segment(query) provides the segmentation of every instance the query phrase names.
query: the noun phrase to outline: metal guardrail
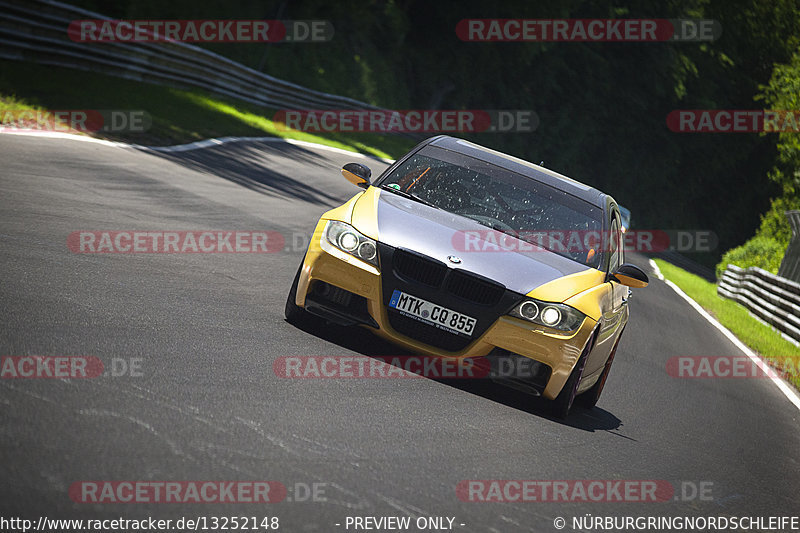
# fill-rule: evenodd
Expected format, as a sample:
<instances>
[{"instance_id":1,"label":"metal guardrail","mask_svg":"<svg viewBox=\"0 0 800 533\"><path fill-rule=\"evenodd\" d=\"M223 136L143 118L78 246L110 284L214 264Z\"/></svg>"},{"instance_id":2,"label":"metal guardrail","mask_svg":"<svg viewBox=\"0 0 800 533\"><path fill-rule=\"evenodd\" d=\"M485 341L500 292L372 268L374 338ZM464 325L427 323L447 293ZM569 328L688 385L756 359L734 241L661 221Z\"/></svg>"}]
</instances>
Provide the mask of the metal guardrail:
<instances>
[{"instance_id":1,"label":"metal guardrail","mask_svg":"<svg viewBox=\"0 0 800 533\"><path fill-rule=\"evenodd\" d=\"M792 230L792 237L781 263L778 273L778 275L796 282L800 282L800 211L794 210L785 212Z\"/></svg>"},{"instance_id":2,"label":"metal guardrail","mask_svg":"<svg viewBox=\"0 0 800 533\"><path fill-rule=\"evenodd\" d=\"M706 280L712 283L716 283L716 275L714 269L701 264L686 256L674 250L667 250L660 252L655 252L647 255L657 258L662 259L666 261Z\"/></svg>"},{"instance_id":3,"label":"metal guardrail","mask_svg":"<svg viewBox=\"0 0 800 533\"><path fill-rule=\"evenodd\" d=\"M750 267L745 269L729 264L718 284L717 291L720 296L732 299L743 305L754 314L780 331L795 340L800 342L800 283L778 276L757 267Z\"/></svg>"},{"instance_id":4,"label":"metal guardrail","mask_svg":"<svg viewBox=\"0 0 800 533\"><path fill-rule=\"evenodd\" d=\"M91 71L128 79L188 89L200 88L215 94L274 109L382 109L360 101L309 89L265 74L199 47L180 42L137 43L127 42L99 42L85 43L72 41L66 33L70 22L77 19L111 19L103 15L53 0L0 0L0 58L33 62L48 65Z\"/></svg>"}]
</instances>

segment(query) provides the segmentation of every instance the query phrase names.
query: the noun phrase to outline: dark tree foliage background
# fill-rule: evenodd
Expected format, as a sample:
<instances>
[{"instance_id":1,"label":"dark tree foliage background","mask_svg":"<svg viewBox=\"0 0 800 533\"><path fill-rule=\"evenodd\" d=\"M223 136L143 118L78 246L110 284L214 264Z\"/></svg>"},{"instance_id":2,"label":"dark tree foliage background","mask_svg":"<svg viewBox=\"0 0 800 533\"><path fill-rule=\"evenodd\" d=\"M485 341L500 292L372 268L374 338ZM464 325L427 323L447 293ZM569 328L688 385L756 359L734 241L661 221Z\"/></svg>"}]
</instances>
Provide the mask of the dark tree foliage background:
<instances>
[{"instance_id":1,"label":"dark tree foliage background","mask_svg":"<svg viewBox=\"0 0 800 533\"><path fill-rule=\"evenodd\" d=\"M474 134L472 140L536 162L607 191L633 212L634 223L638 228L711 229L719 235L719 250L703 262L712 263L727 249L742 243L759 225L759 215L768 209L770 198L781 194L780 187L767 176L777 160L777 135L672 133L666 126L666 115L674 109L757 109L764 106L753 99L768 81L776 63L788 63L800 43L800 4L794 0L567 0L560 2L517 0L499 2L407 0L297 0L123 0L113 3L85 0L77 4L119 18L199 19L204 18L328 19L337 30L332 42L312 44L213 44L207 48L271 75L323 91L349 96L388 108L493 109L533 109L541 120L536 132L523 134ZM714 18L722 24L722 38L710 43L473 43L459 41L454 28L461 18Z\"/></svg>"}]
</instances>

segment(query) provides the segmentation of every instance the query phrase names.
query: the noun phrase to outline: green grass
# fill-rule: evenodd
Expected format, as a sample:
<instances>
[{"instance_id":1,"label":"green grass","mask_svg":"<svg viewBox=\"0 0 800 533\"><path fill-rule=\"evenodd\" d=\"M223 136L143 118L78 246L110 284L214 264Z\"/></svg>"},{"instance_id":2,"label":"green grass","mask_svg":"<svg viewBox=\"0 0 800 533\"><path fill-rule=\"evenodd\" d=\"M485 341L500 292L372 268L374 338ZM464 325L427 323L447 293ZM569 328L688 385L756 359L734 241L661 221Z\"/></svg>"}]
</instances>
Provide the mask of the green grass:
<instances>
[{"instance_id":1,"label":"green grass","mask_svg":"<svg viewBox=\"0 0 800 533\"><path fill-rule=\"evenodd\" d=\"M81 110L86 109L109 110L145 110L152 118L152 126L147 132L105 134L93 133L92 136L147 145L165 145L185 143L209 138L227 136L272 136L307 141L390 159L397 158L409 150L416 142L407 137L366 133L348 133L314 134L280 128L269 117L275 116L275 110L231 100L198 90L183 90L117 78L101 74L13 61L0 61L0 111L13 110Z\"/></svg>"},{"instance_id":2,"label":"green grass","mask_svg":"<svg viewBox=\"0 0 800 533\"><path fill-rule=\"evenodd\" d=\"M31 104L24 100L13 96L7 96L0 94L0 124L4 124L9 121L14 122L21 111L30 111L35 112L36 121L44 128L47 124L44 118L49 115L46 109L39 105ZM67 126L62 120L56 120L57 126L60 128ZM10 119L7 122L6 118Z\"/></svg>"},{"instance_id":3,"label":"green grass","mask_svg":"<svg viewBox=\"0 0 800 533\"><path fill-rule=\"evenodd\" d=\"M655 261L665 278L673 282L715 318L745 344L764 358L774 362L774 366L779 370L786 370L786 379L800 389L800 348L785 339L771 327L754 318L746 308L732 300L722 298L717 294L716 285L662 260Z\"/></svg>"}]
</instances>

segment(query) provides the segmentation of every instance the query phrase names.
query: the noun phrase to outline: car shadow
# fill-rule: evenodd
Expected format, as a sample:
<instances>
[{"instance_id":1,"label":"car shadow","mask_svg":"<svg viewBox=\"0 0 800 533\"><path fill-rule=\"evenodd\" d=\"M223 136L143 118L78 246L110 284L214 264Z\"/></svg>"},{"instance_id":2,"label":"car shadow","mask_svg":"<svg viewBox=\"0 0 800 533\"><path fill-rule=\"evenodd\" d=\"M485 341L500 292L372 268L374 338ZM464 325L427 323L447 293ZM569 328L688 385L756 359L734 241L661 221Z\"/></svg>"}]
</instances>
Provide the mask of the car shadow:
<instances>
[{"instance_id":1,"label":"car shadow","mask_svg":"<svg viewBox=\"0 0 800 533\"><path fill-rule=\"evenodd\" d=\"M292 144L261 141L252 141L244 143L230 143L199 150L164 152L150 151L151 155L167 160L195 171L215 175L252 190L267 195L300 200L317 205L332 207L342 203L341 197L310 186L303 180L275 170L272 161L275 157L284 157L310 168L318 168L321 173L329 172L338 168L328 158L305 148Z\"/></svg>"},{"instance_id":2,"label":"car shadow","mask_svg":"<svg viewBox=\"0 0 800 533\"><path fill-rule=\"evenodd\" d=\"M615 432L623 426L622 421L610 412L598 407L588 409L578 404L574 405L568 417L564 419L553 416L550 411L551 406L549 401L493 382L487 379L474 379L430 378L422 376L437 382L457 389L551 421L559 424L589 432L606 431L626 439L635 440ZM304 324L295 326L307 333L362 355L383 361L390 364L388 357L399 357L418 356L418 354L401 348L375 335L366 329L359 327L342 327L324 323L315 323L314 325Z\"/></svg>"},{"instance_id":3,"label":"car shadow","mask_svg":"<svg viewBox=\"0 0 800 533\"><path fill-rule=\"evenodd\" d=\"M450 379L448 380L438 380L462 391L482 397L529 414L535 415L549 420L553 422L589 432L600 431L613 431L622 427L622 421L610 412L598 407L588 409L576 403L572 408L569 415L565 420L551 414L551 404L549 400L507 387L485 379L479 380L463 380Z\"/></svg>"}]
</instances>

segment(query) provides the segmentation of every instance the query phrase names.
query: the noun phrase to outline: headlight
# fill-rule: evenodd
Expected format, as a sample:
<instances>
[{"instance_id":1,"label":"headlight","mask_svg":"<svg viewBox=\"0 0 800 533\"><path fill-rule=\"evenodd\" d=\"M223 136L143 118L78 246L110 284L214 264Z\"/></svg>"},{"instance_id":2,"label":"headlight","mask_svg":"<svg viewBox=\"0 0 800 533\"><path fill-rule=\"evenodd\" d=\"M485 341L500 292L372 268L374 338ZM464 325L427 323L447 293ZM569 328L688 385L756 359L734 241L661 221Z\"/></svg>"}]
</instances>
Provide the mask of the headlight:
<instances>
[{"instance_id":1,"label":"headlight","mask_svg":"<svg viewBox=\"0 0 800 533\"><path fill-rule=\"evenodd\" d=\"M575 309L567 305L559 303L551 303L530 299L525 299L516 306L509 314L512 316L531 322L563 331L572 331L578 328L583 321L586 315Z\"/></svg>"},{"instance_id":2,"label":"headlight","mask_svg":"<svg viewBox=\"0 0 800 533\"><path fill-rule=\"evenodd\" d=\"M378 266L377 251L377 242L363 235L351 226L345 223L337 221L328 221L325 230L325 237L330 244L343 251L349 254L375 266Z\"/></svg>"}]
</instances>

